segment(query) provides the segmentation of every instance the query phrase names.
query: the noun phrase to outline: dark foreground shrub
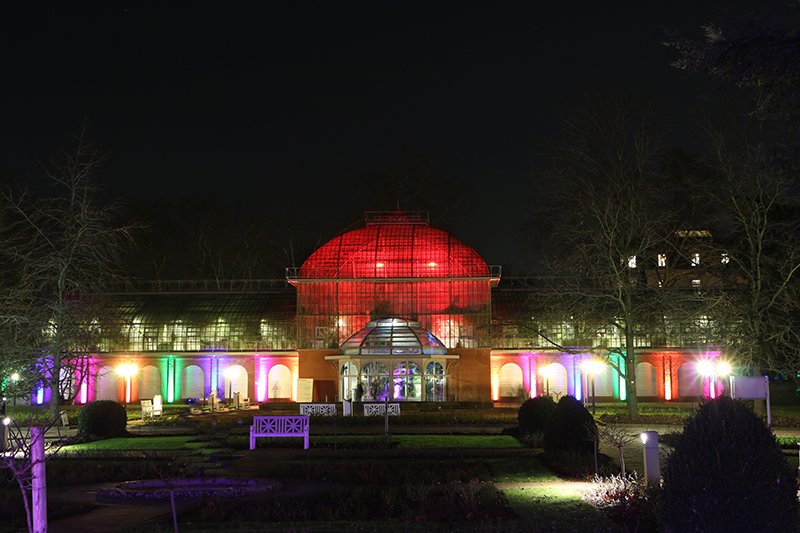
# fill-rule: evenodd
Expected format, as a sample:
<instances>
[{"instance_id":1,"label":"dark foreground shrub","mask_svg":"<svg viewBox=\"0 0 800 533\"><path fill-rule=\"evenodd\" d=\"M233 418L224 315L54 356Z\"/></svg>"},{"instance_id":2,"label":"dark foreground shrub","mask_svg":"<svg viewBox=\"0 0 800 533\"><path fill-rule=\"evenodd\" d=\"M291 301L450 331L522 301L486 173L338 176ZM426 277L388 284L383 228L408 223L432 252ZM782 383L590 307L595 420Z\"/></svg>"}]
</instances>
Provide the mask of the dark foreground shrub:
<instances>
[{"instance_id":1,"label":"dark foreground shrub","mask_svg":"<svg viewBox=\"0 0 800 533\"><path fill-rule=\"evenodd\" d=\"M777 445L771 432L761 419L756 416L749 407L726 396L702 404L696 414L687 421L663 472L663 483L658 512L664 531L668 533L695 532L713 533L718 532L793 532L797 530L798 514L797 484L794 473Z\"/></svg>"},{"instance_id":2,"label":"dark foreground shrub","mask_svg":"<svg viewBox=\"0 0 800 533\"><path fill-rule=\"evenodd\" d=\"M594 450L593 436L596 432L596 424L592 416L582 403L572 396L564 396L559 400L548 421L544 435L544 449L549 454L554 451L569 451L584 452L592 455Z\"/></svg>"},{"instance_id":3,"label":"dark foreground shrub","mask_svg":"<svg viewBox=\"0 0 800 533\"><path fill-rule=\"evenodd\" d=\"M544 432L548 421L556 405L552 398L548 396L538 396L529 399L522 403L518 412L518 423L520 436L529 436Z\"/></svg>"},{"instance_id":4,"label":"dark foreground shrub","mask_svg":"<svg viewBox=\"0 0 800 533\"><path fill-rule=\"evenodd\" d=\"M98 400L88 404L80 411L78 419L78 433L84 440L95 438L99 439L120 437L127 435L127 413L125 407L117 402L109 400Z\"/></svg>"}]
</instances>

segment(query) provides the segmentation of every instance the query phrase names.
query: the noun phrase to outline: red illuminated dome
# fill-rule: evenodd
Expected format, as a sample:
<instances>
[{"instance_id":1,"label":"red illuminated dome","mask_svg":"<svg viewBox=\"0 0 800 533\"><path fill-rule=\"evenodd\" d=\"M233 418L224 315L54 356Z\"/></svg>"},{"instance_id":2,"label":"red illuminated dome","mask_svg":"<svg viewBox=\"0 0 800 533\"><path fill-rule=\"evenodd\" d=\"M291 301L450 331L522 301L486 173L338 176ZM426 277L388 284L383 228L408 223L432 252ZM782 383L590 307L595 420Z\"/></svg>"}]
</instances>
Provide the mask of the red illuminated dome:
<instances>
[{"instance_id":1,"label":"red illuminated dome","mask_svg":"<svg viewBox=\"0 0 800 533\"><path fill-rule=\"evenodd\" d=\"M489 269L480 256L467 244L446 232L429 227L426 213L393 212L385 213L367 212L367 226L340 235L318 249L303 265L299 273L299 279L361 279L384 278L460 278L489 277Z\"/></svg>"}]
</instances>

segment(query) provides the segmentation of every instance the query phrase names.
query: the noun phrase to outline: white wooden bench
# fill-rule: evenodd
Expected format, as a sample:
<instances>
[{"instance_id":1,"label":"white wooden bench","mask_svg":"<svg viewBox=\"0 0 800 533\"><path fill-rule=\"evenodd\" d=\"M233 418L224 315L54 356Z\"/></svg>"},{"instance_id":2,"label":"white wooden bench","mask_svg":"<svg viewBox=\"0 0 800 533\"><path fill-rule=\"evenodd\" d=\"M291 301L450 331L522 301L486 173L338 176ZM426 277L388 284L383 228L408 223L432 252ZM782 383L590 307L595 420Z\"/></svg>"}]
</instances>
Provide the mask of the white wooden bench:
<instances>
[{"instance_id":1,"label":"white wooden bench","mask_svg":"<svg viewBox=\"0 0 800 533\"><path fill-rule=\"evenodd\" d=\"M379 402L374 403L364 403L364 416L384 416L387 412L387 404ZM390 403L388 406L388 415L393 416L400 416L400 403Z\"/></svg>"},{"instance_id":2,"label":"white wooden bench","mask_svg":"<svg viewBox=\"0 0 800 533\"><path fill-rule=\"evenodd\" d=\"M337 409L336 404L300 404L300 414L303 415L330 416L337 416Z\"/></svg>"},{"instance_id":3,"label":"white wooden bench","mask_svg":"<svg viewBox=\"0 0 800 533\"><path fill-rule=\"evenodd\" d=\"M250 450L255 450L256 437L304 437L304 450L309 448L309 415L302 415L300 416L257 416L253 418L253 424L250 428Z\"/></svg>"},{"instance_id":4,"label":"white wooden bench","mask_svg":"<svg viewBox=\"0 0 800 533\"><path fill-rule=\"evenodd\" d=\"M153 400L141 400L141 407L142 419L143 421L147 415L152 419L156 416L162 416L163 410L162 398L161 395L156 395Z\"/></svg>"}]
</instances>

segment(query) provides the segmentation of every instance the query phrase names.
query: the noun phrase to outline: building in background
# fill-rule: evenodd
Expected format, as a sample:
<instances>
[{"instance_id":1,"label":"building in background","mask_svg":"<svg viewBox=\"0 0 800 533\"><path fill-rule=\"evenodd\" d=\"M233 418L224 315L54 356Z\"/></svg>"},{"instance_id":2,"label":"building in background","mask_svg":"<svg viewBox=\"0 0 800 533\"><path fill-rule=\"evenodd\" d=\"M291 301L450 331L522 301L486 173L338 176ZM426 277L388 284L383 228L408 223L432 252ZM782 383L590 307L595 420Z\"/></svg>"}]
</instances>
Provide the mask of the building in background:
<instances>
[{"instance_id":1,"label":"building in background","mask_svg":"<svg viewBox=\"0 0 800 533\"><path fill-rule=\"evenodd\" d=\"M533 320L529 297L537 284L522 278L501 279L500 267L488 266L468 244L443 231L430 227L426 212L369 212L362 227L341 234L315 251L300 268L287 270L286 280L248 280L217 282L152 282L112 295L118 319L116 327L104 332L102 344L85 376L75 376L78 403L101 399L136 401L160 395L169 403L207 398L212 392L225 399L237 392L253 402L296 401L298 379L312 384L312 401L329 402L345 399L364 401L465 402L515 402L539 394L587 396L587 390L600 400L624 400L625 389L617 372L607 365L587 376L583 362L597 358L593 348L614 343L613 333L598 332L590 338L579 338L567 323L538 320L535 327L526 326ZM642 338L636 370L639 397L644 400L692 399L716 393L718 387L697 372L697 363L715 359L721 351L696 340L685 330L678 345L665 339ZM134 364L137 370L131 378L118 375L117 367ZM545 328L549 338L570 349L559 351L537 333ZM35 401L47 401L42 394Z\"/></svg>"}]
</instances>

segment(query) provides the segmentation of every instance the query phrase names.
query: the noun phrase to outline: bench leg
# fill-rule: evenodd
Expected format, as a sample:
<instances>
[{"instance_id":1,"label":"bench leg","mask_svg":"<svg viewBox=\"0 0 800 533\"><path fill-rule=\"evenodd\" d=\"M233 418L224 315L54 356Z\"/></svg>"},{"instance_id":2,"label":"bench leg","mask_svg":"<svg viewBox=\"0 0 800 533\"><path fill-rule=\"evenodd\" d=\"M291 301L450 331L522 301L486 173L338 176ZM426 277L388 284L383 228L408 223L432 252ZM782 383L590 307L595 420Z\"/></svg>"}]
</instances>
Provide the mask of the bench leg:
<instances>
[{"instance_id":1,"label":"bench leg","mask_svg":"<svg viewBox=\"0 0 800 533\"><path fill-rule=\"evenodd\" d=\"M309 449L309 433L305 433L304 438L304 449Z\"/></svg>"},{"instance_id":2,"label":"bench leg","mask_svg":"<svg viewBox=\"0 0 800 533\"><path fill-rule=\"evenodd\" d=\"M255 448L255 437L252 433L250 436L250 450L254 450Z\"/></svg>"}]
</instances>

